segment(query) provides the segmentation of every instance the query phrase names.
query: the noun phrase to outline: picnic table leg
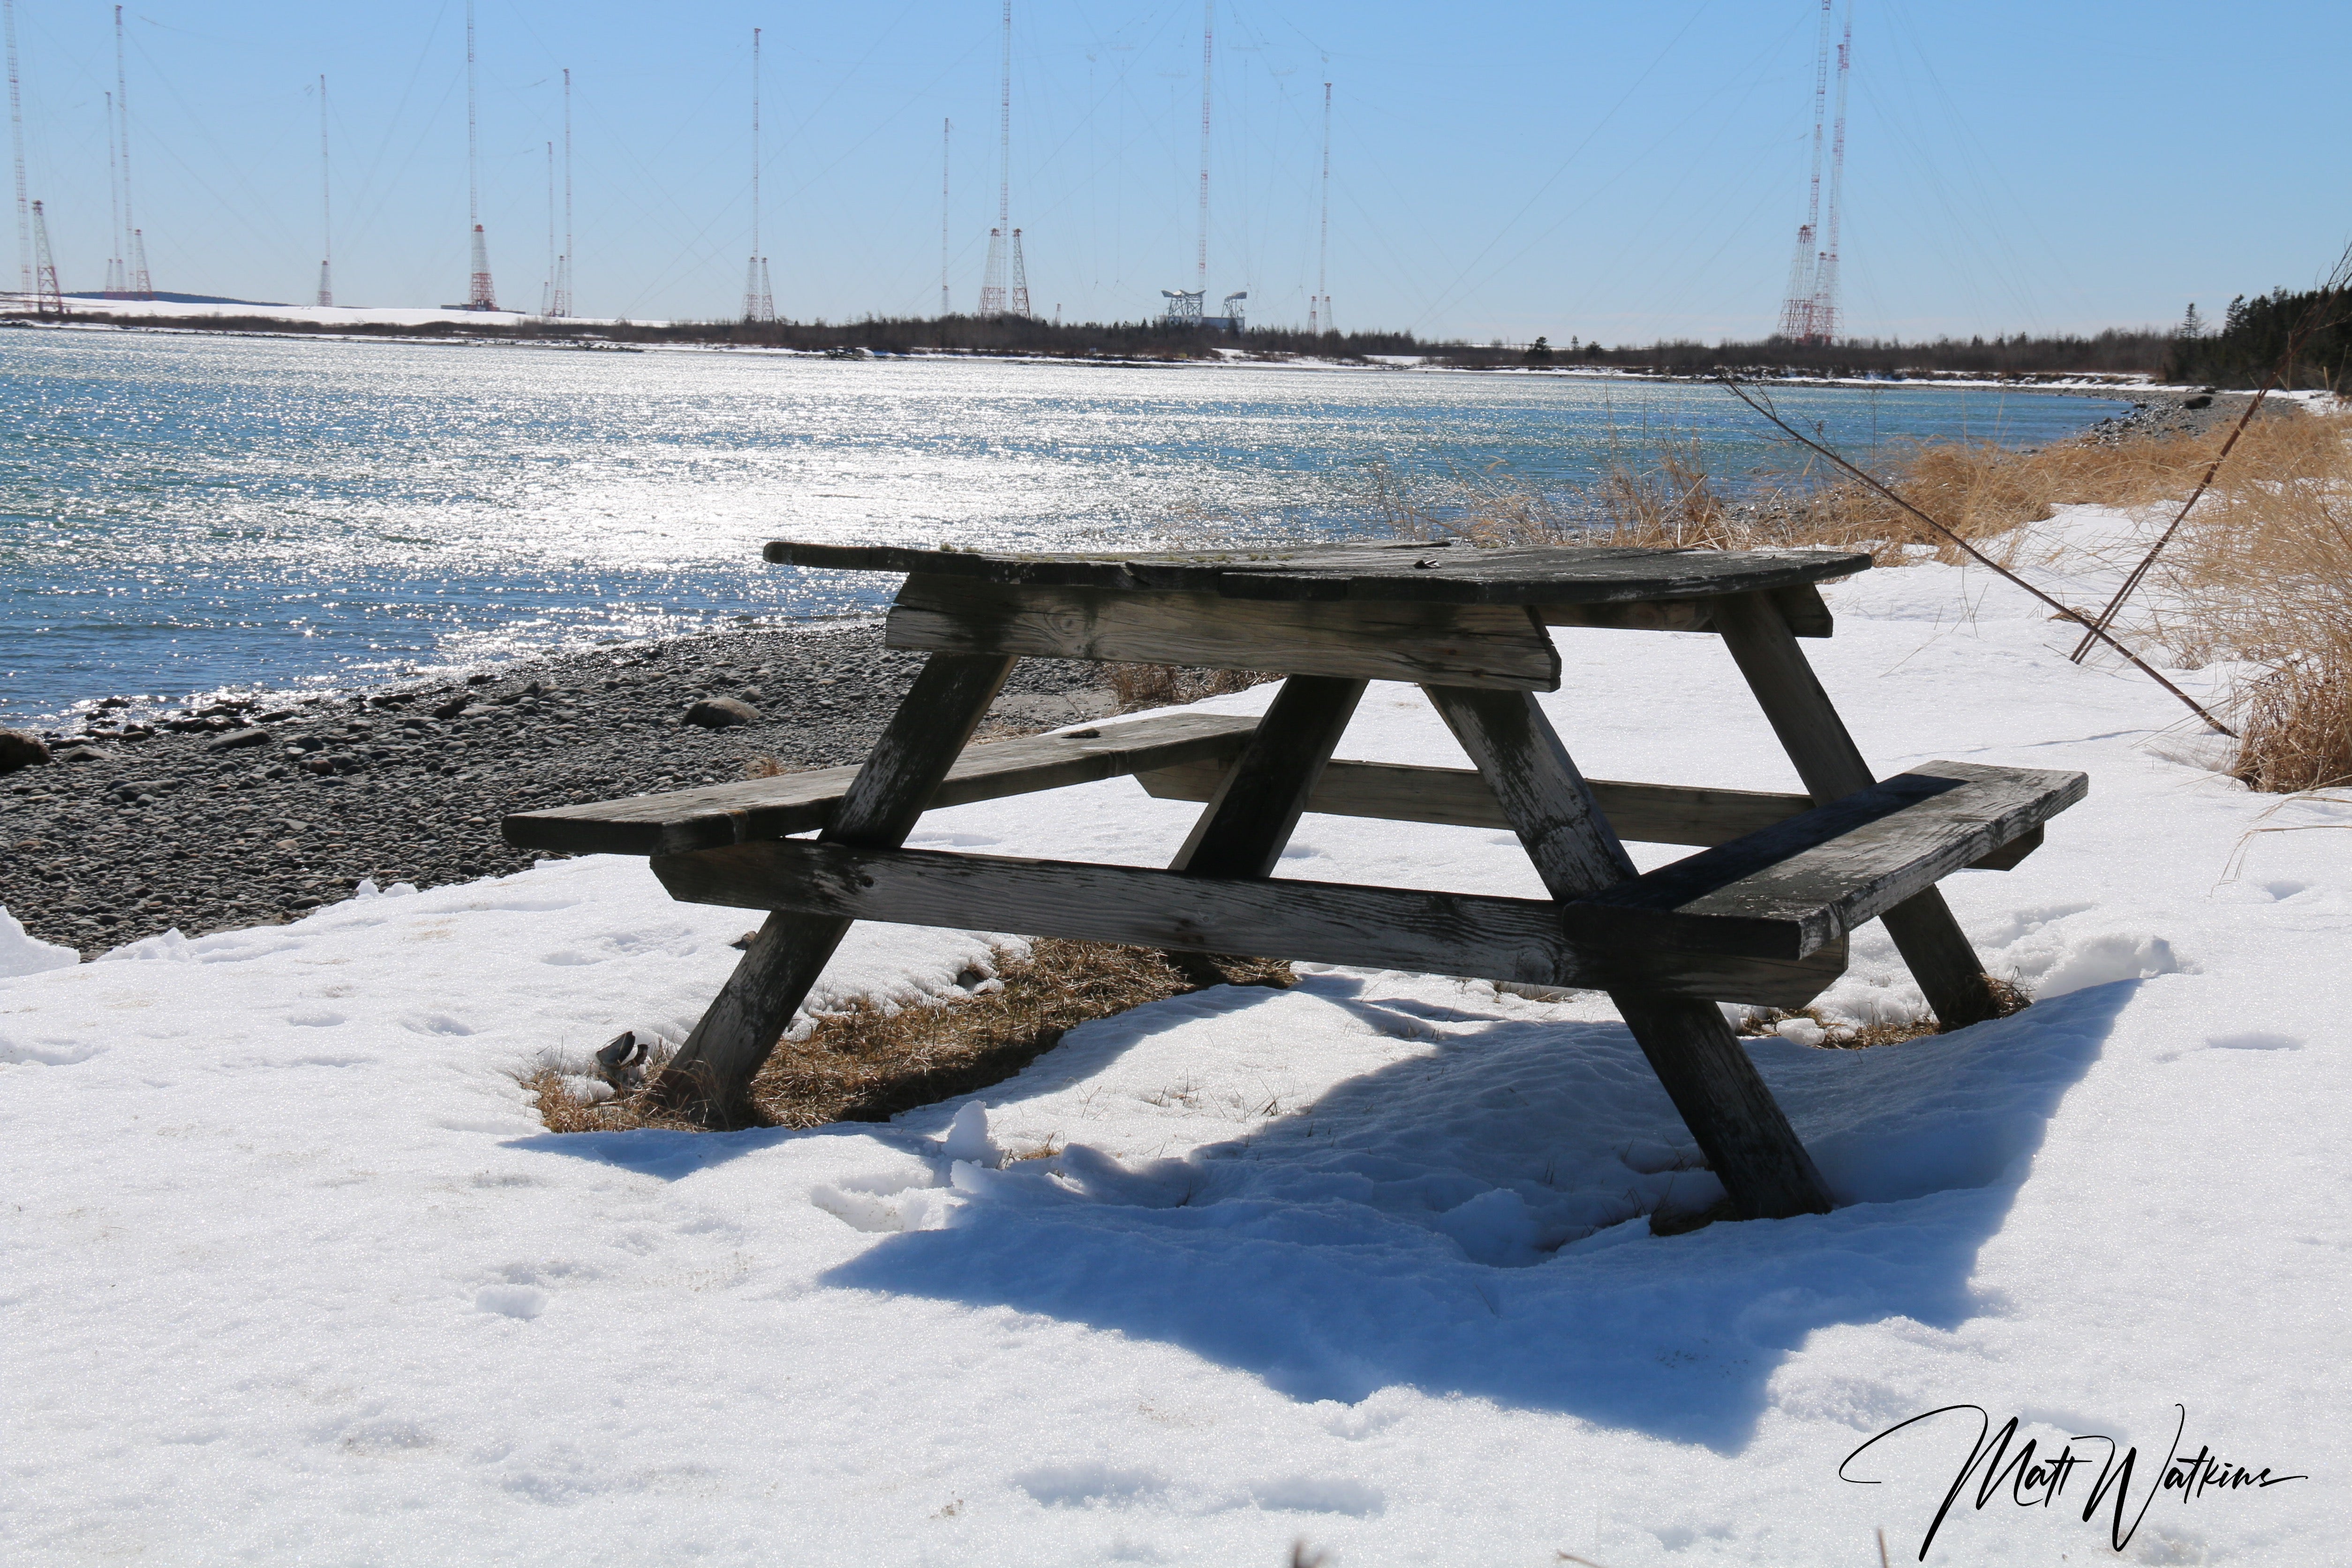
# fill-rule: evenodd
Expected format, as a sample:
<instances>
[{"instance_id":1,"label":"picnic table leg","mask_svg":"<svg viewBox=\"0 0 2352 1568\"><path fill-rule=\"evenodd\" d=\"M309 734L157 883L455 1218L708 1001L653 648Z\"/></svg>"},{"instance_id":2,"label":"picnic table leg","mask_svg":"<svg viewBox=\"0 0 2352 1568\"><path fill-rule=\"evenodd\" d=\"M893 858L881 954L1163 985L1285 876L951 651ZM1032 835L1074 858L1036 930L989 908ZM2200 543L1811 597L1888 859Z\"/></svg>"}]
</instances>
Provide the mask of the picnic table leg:
<instances>
[{"instance_id":1,"label":"picnic table leg","mask_svg":"<svg viewBox=\"0 0 2352 1568\"><path fill-rule=\"evenodd\" d=\"M1369 682L1363 679L1296 675L1287 678L1244 750L1225 775L1170 868L1191 875L1219 878L1262 878L1271 874Z\"/></svg>"},{"instance_id":2,"label":"picnic table leg","mask_svg":"<svg viewBox=\"0 0 2352 1568\"><path fill-rule=\"evenodd\" d=\"M847 920L791 912L770 913L732 974L653 1088L656 1097L704 1121L722 1124L742 1119L750 1085L850 926ZM993 656L935 654L929 658L842 800L822 840L869 848L897 848L903 843L997 694L1015 659Z\"/></svg>"},{"instance_id":3,"label":"picnic table leg","mask_svg":"<svg viewBox=\"0 0 2352 1568\"><path fill-rule=\"evenodd\" d=\"M1824 805L1877 783L1769 595L1756 592L1713 600L1713 621L1817 805ZM1937 889L1930 887L1880 916L1944 1029L1958 1028L1996 1016L2000 1010L1981 963Z\"/></svg>"},{"instance_id":4,"label":"picnic table leg","mask_svg":"<svg viewBox=\"0 0 2352 1568\"><path fill-rule=\"evenodd\" d=\"M1828 1211L1832 1205L1819 1172L1717 1005L1707 1001L1612 990L1611 996L1734 1204L1746 1218L1773 1218ZM1636 870L1531 693L1432 686L1423 689L1492 789L1555 900L1578 900L1633 877Z\"/></svg>"}]
</instances>

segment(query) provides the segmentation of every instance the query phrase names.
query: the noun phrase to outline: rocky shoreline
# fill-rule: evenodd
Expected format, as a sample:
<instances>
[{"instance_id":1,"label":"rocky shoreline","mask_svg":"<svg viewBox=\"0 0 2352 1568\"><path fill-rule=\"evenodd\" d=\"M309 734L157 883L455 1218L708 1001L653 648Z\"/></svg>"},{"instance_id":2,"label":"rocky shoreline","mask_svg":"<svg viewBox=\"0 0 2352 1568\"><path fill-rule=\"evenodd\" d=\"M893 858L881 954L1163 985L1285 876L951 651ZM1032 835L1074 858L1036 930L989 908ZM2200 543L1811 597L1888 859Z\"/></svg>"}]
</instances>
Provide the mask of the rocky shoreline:
<instances>
[{"instance_id":1,"label":"rocky shoreline","mask_svg":"<svg viewBox=\"0 0 2352 1568\"><path fill-rule=\"evenodd\" d=\"M0 903L35 936L91 954L175 927L189 935L286 921L350 895L361 880L429 886L524 870L538 858L503 844L498 824L506 812L724 782L759 771L861 761L919 666L921 657L883 649L878 620L699 637L541 658L455 680L270 706L230 700L127 725L107 721L125 702L101 703L83 729L45 736L52 761L0 774ZM1117 707L1102 667L1032 658L1017 665L982 733L1031 732L1103 715Z\"/></svg>"}]
</instances>

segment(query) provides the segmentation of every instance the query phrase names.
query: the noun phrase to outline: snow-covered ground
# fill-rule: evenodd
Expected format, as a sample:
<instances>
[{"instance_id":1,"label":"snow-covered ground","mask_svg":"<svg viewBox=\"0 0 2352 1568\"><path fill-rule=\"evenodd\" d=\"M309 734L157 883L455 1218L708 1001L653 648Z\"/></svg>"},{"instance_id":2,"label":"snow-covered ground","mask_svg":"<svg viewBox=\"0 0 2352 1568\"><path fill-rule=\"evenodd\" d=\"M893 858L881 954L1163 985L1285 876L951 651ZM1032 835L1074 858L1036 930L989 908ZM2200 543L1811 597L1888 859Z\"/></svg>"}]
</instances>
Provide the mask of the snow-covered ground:
<instances>
[{"instance_id":1,"label":"snow-covered ground","mask_svg":"<svg viewBox=\"0 0 2352 1568\"><path fill-rule=\"evenodd\" d=\"M1629 1037L1598 997L1546 1003L1433 976L1321 969L1291 992L1213 990L1083 1027L1013 1081L886 1124L726 1135L545 1133L517 1077L637 1026L680 1037L733 962L743 913L669 903L639 862L598 858L426 893L372 891L292 925L139 946L56 969L1 928L0 1001L0 1131L7 1173L0 1536L14 1562L1282 1564L1299 1540L1340 1563L1865 1564L1914 1560L1978 1429L1966 1412L1932 1419L1840 1464L1871 1436L1937 1406L1977 1405L2051 1449L2092 1432L2139 1445L2126 1524L2151 1494L2185 1406L2185 1449L2308 1480L2154 1499L2120 1560L2293 1566L2352 1559L2346 1405L2352 831L2352 806L2264 800L2217 774L2174 701L2131 673L2070 666L2042 607L1985 574L1929 565L1870 573L1832 591L1840 634L1809 647L1876 766L1941 757L2085 770L2093 792L2015 871L1961 873L1945 889L1987 960L2042 998L2015 1018L1866 1053L1763 1042L1754 1054L1846 1205L1831 1215L1653 1237L1644 1212L1703 1205L1717 1190ZM1566 631L1555 721L1591 774L1789 790L1796 782L1714 638ZM1193 810L1118 782L928 816L917 844L1164 862ZM1507 835L1308 817L1286 873L1536 895L1535 878ZM2111 1507L2083 1521L2103 1447L2051 1508L1962 1493L1927 1560L1968 1564L2108 1561ZM941 995L990 946L984 934L859 927L820 998ZM1459 756L1415 692L1375 687L1342 754L1442 762ZM1909 1008L1917 998L1874 926L1825 1005L1848 1017ZM2049 532L2112 538L2118 520L2084 511ZM2092 601L2100 573L2057 583Z\"/></svg>"}]
</instances>

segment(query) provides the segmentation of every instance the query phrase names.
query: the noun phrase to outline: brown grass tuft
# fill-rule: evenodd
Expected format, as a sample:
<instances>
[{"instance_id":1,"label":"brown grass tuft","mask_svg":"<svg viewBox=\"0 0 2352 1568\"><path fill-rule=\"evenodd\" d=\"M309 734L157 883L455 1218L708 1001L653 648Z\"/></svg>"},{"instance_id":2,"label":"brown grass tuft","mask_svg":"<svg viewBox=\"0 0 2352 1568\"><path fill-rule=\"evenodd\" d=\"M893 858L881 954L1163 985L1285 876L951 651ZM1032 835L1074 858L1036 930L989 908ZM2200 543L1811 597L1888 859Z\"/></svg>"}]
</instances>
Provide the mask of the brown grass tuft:
<instances>
[{"instance_id":1,"label":"brown grass tuft","mask_svg":"<svg viewBox=\"0 0 2352 1568\"><path fill-rule=\"evenodd\" d=\"M1288 987L1296 979L1286 963L1257 959L1178 953L1064 939L1038 939L1025 957L1004 957L998 965L999 987L971 997L885 1012L866 1005L820 1018L805 1037L782 1041L751 1083L751 1113L738 1124L808 1128L833 1121L879 1121L910 1109L967 1094L1011 1078L1081 1023L1219 984ZM692 1131L700 1127L639 1093L591 1106L572 1100L555 1072L548 1069L525 1079L551 1131L568 1132L651 1127Z\"/></svg>"},{"instance_id":2,"label":"brown grass tuft","mask_svg":"<svg viewBox=\"0 0 2352 1568\"><path fill-rule=\"evenodd\" d=\"M1749 1011L1738 1032L1748 1035L1769 1035L1785 1019L1806 1017L1822 1026L1825 1032L1822 1049L1865 1049L1908 1041L1941 1032L1940 1026L1931 1016L1923 1015L1908 1019L1858 1026L1845 1020L1824 1017L1816 1008L1791 1009L1761 1008ZM1993 1017L2006 1017L2032 1005L2031 995L2021 985L1999 976L1986 976L1997 1006Z\"/></svg>"},{"instance_id":3,"label":"brown grass tuft","mask_svg":"<svg viewBox=\"0 0 2352 1568\"><path fill-rule=\"evenodd\" d=\"M1121 712L1192 703L1212 696L1241 691L1281 677L1258 671L1213 669L1150 664L1109 664L1104 669Z\"/></svg>"}]
</instances>

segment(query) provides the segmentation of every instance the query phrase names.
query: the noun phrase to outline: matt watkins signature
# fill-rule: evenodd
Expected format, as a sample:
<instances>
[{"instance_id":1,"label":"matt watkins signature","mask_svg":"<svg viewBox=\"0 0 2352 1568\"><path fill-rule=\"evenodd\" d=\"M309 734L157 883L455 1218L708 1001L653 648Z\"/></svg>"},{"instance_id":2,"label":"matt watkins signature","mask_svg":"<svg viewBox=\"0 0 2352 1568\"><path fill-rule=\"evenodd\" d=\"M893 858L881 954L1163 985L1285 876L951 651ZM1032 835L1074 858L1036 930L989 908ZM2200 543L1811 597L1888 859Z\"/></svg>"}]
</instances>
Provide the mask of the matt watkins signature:
<instances>
[{"instance_id":1,"label":"matt watkins signature","mask_svg":"<svg viewBox=\"0 0 2352 1568\"><path fill-rule=\"evenodd\" d=\"M1974 1508L1979 1511L2004 1499L2021 1508L2053 1509L2079 1479L2083 1521L2089 1523L2103 1508L2112 1509L2108 1537L2115 1552L2123 1552L2157 1498L2173 1491L2184 1506L2211 1491L2260 1489L2308 1476L2273 1475L2268 1466L2256 1469L2224 1459L2201 1444L2193 1455L2183 1455L2186 1407L2180 1405L2175 1437L2159 1468L2142 1477L2135 1505L2134 1479L2141 1457L2137 1446L2124 1449L2110 1436L2095 1434L2070 1436L2055 1451L2042 1452L2039 1440L2029 1438L2012 1453L2021 1419L2012 1415L1995 1433L1988 1412L1974 1405L1954 1405L1922 1413L1883 1431L1854 1449L1838 1468L1842 1480L1876 1486L1880 1481L1847 1473L1849 1467L1874 1447L1942 1417L1965 1431L1968 1416L1975 1417L1976 1432L1920 1543L1918 1557L1923 1562L1940 1528L1974 1479ZM2075 1452L2077 1444L2094 1446L2087 1455Z\"/></svg>"}]
</instances>

